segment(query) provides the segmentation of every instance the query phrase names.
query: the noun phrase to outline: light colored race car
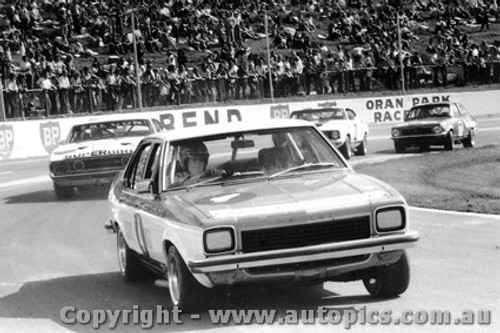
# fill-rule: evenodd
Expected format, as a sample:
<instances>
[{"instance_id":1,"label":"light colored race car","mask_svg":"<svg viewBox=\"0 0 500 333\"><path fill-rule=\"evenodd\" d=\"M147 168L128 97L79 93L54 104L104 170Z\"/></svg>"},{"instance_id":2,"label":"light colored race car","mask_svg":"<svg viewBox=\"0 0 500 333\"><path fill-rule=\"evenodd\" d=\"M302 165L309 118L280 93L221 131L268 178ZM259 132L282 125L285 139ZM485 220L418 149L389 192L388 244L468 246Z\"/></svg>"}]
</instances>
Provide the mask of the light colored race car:
<instances>
[{"instance_id":1,"label":"light colored race car","mask_svg":"<svg viewBox=\"0 0 500 333\"><path fill-rule=\"evenodd\" d=\"M49 168L56 196L60 199L69 198L74 194L75 187L81 187L91 185L111 183L117 172L124 168L140 140L145 136L165 130L158 120L146 118L134 117L132 118L95 120L73 126L67 137L51 154Z\"/></svg>"},{"instance_id":2,"label":"light colored race car","mask_svg":"<svg viewBox=\"0 0 500 333\"><path fill-rule=\"evenodd\" d=\"M418 233L409 229L408 207L403 197L395 190L383 182L355 172L315 125L305 121L280 119L266 122L219 124L149 136L141 141L125 169L117 176L108 194L113 217L104 227L117 233L118 261L124 280L130 281L142 277L145 267L168 280L168 288L173 305L183 309L192 309L203 305L207 288L250 283L319 283L326 281L362 280L369 293L375 297L391 297L403 293L409 285L410 273L406 249L416 245Z\"/></svg>"},{"instance_id":3,"label":"light colored race car","mask_svg":"<svg viewBox=\"0 0 500 333\"><path fill-rule=\"evenodd\" d=\"M342 107L331 107L327 108L298 110L291 113L291 118L307 120L317 125L320 129L340 150L346 159L350 159L353 154L360 155L366 155L368 151L367 140L369 130L367 125L356 112L351 109Z\"/></svg>"},{"instance_id":4,"label":"light colored race car","mask_svg":"<svg viewBox=\"0 0 500 333\"><path fill-rule=\"evenodd\" d=\"M431 145L443 145L445 150L453 150L456 143L460 143L467 148L474 148L476 141L476 134L478 127L477 123L465 107L459 103L432 103L413 106L405 115L404 123L394 126L391 130L391 137L394 143L396 153L404 153L407 147L414 146L418 147L423 151L428 151Z\"/></svg>"}]
</instances>

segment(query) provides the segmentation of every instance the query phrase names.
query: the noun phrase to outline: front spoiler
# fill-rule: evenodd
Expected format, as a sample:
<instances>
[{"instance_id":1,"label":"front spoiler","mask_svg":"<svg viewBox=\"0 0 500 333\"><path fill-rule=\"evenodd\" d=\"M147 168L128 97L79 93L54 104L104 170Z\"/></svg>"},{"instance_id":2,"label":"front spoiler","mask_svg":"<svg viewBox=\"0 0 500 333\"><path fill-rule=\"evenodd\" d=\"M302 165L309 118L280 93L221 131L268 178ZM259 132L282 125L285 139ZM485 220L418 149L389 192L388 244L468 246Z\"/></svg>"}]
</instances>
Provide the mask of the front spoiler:
<instances>
[{"instance_id":1,"label":"front spoiler","mask_svg":"<svg viewBox=\"0 0 500 333\"><path fill-rule=\"evenodd\" d=\"M215 257L202 260L190 260L187 264L193 273L207 274L235 270L262 267L284 264L289 264L322 260L348 257L401 250L414 247L419 238L418 232L414 231L409 231L404 234L381 236L367 239L328 244L318 245L299 248L237 255L227 255L220 257Z\"/></svg>"},{"instance_id":2,"label":"front spoiler","mask_svg":"<svg viewBox=\"0 0 500 333\"><path fill-rule=\"evenodd\" d=\"M89 185L108 184L112 182L116 175L120 170L113 170L111 171L85 172L79 173L78 174L56 175L51 174L51 177L54 183L61 186L80 186Z\"/></svg>"}]
</instances>

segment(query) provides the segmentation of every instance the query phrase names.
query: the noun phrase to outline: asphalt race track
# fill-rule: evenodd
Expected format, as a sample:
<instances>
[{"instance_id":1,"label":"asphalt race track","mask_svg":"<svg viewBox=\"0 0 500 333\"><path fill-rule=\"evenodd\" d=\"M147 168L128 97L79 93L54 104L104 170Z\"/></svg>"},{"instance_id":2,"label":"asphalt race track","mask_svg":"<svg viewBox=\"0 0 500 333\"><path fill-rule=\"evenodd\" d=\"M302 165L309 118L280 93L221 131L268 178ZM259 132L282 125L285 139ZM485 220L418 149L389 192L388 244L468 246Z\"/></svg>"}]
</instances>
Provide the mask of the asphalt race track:
<instances>
[{"instance_id":1,"label":"asphalt race track","mask_svg":"<svg viewBox=\"0 0 500 333\"><path fill-rule=\"evenodd\" d=\"M156 286L153 280L130 284L123 283L118 271L115 235L105 231L104 224L110 217L110 211L106 200L107 188L79 192L74 199L63 201L56 200L48 174L47 158L30 161L6 162L0 164L0 332L95 332L91 324L64 324L60 318L61 309L71 305L77 310L155 310L159 304L166 310L172 309L166 289ZM327 282L324 286L283 288L249 288L232 290L231 294L221 291L212 295L210 306L215 309L278 310L276 324L224 325L212 324L206 312L199 313L199 318L181 313L182 324L153 325L149 332L204 331L213 330L230 332L239 331L319 331L330 332L344 330L344 320L339 324L293 324L283 325L278 322L284 319L287 310L316 310L320 307L337 310L392 311L392 318L397 319L406 311L423 314L436 310L449 311L453 317L450 325L432 325L419 317L420 324L409 325L402 330L425 332L500 332L500 226L500 217L425 210L411 208L411 228L420 232L421 239L417 247L409 250L412 272L410 287L401 297L387 300L374 300L369 297L361 282L341 283ZM370 127L369 154L365 157L354 157L352 161L358 163L365 159L387 159L401 156L394 153L392 142L389 138L390 126L378 125ZM480 128L477 140L478 146L494 143L500 144L500 117L479 118ZM481 310L491 310L491 325L455 325L453 320L469 310L476 314ZM400 332L402 323L396 324L394 319L390 324L354 324L349 331ZM140 324L123 324L120 320L114 332L134 332L142 329ZM108 331L109 320L98 331Z\"/></svg>"}]
</instances>

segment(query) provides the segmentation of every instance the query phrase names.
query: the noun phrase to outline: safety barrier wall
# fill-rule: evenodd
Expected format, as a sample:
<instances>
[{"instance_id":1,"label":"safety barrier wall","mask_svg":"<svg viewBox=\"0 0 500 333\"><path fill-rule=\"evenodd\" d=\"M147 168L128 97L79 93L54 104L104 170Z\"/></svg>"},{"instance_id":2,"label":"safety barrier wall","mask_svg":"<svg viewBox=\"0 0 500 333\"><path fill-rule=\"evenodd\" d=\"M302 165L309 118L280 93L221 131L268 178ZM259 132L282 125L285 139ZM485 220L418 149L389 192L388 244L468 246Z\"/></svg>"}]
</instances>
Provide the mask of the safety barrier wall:
<instances>
[{"instance_id":1,"label":"safety barrier wall","mask_svg":"<svg viewBox=\"0 0 500 333\"><path fill-rule=\"evenodd\" d=\"M495 90L476 92L443 92L428 94L401 95L361 98L343 99L271 104L245 105L238 105L172 110L159 110L130 113L118 113L99 116L95 115L67 118L57 118L6 122L0 123L0 161L16 159L48 156L66 136L73 125L100 119L110 118L115 119L133 116L144 117L152 117L161 121L169 130L211 125L217 123L226 123L242 121L267 121L274 118L288 118L292 111L308 108L318 108L336 105L343 106L353 109L369 124L395 123L403 121L404 111L410 109L413 105L434 102L454 101L464 104L469 110L473 116L487 115L499 112L500 100L500 90Z\"/></svg>"}]
</instances>

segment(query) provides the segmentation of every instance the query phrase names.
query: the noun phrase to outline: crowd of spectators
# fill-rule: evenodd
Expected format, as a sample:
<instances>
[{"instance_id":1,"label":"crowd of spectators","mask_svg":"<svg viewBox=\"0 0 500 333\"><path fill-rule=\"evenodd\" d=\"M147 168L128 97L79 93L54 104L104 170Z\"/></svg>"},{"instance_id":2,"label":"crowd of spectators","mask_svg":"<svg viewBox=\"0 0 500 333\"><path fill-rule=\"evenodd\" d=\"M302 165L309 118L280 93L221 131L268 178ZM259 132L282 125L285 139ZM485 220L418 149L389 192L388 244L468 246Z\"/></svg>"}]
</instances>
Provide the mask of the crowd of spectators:
<instances>
[{"instance_id":1,"label":"crowd of spectators","mask_svg":"<svg viewBox=\"0 0 500 333\"><path fill-rule=\"evenodd\" d=\"M272 96L277 97L316 94L329 94L386 89L413 89L425 86L446 86L450 84L479 84L500 83L500 39L489 45L486 41L473 40L471 32L490 31L490 23L500 19L496 0L420 0L406 1L364 0L122 0L4 0L0 8L2 34L0 59L6 114L13 118L41 115L65 114L134 108L138 106L137 77L140 82L141 102L144 107L174 104L220 102L235 99L258 99ZM132 24L136 27L138 63L137 72L133 55ZM270 68L265 50L266 13L271 50ZM426 50L413 48L415 44L426 45ZM401 46L398 41L398 16ZM131 8L136 19L132 21Z\"/></svg>"}]
</instances>

